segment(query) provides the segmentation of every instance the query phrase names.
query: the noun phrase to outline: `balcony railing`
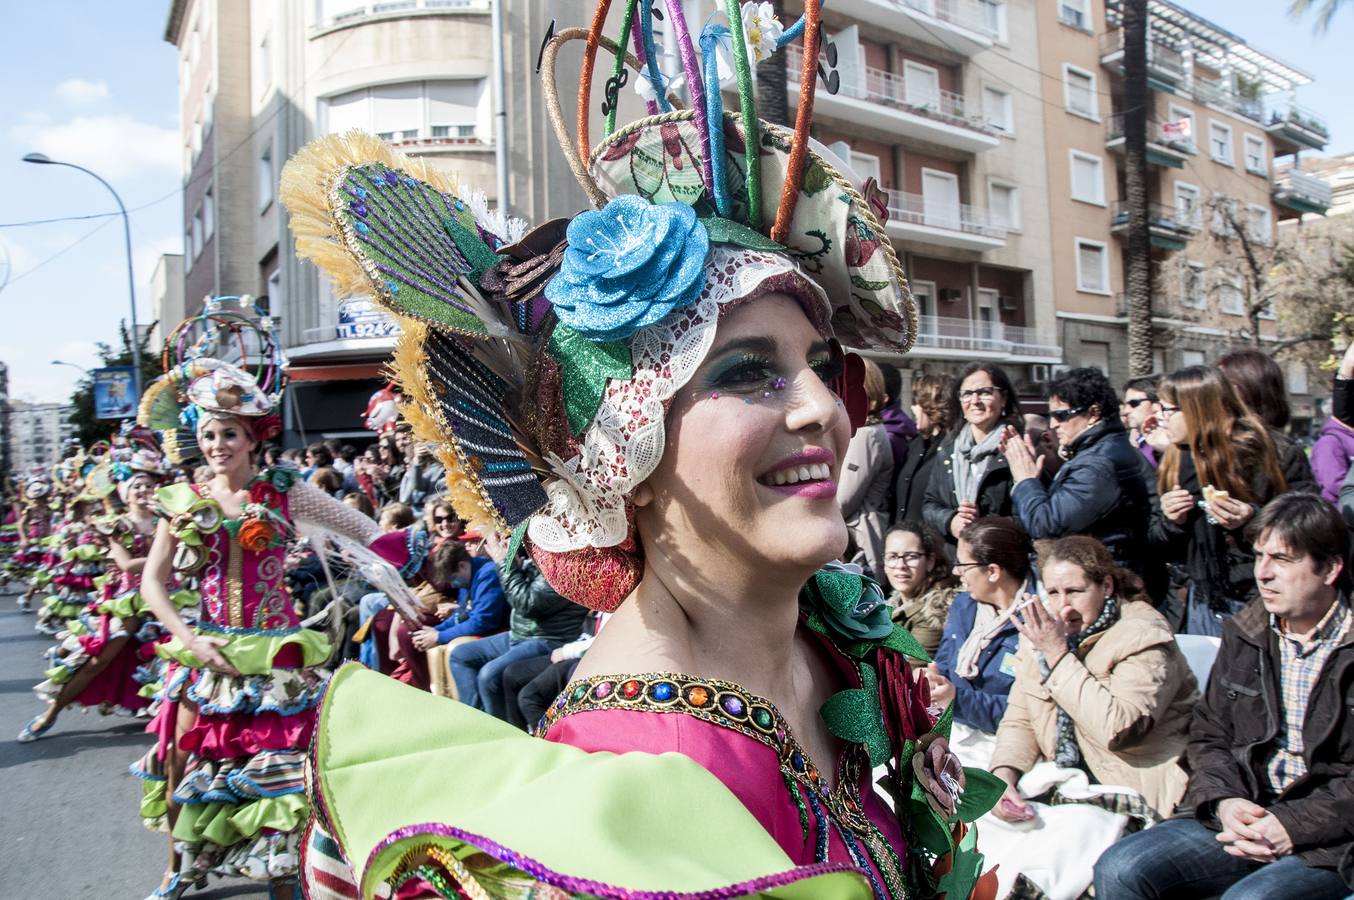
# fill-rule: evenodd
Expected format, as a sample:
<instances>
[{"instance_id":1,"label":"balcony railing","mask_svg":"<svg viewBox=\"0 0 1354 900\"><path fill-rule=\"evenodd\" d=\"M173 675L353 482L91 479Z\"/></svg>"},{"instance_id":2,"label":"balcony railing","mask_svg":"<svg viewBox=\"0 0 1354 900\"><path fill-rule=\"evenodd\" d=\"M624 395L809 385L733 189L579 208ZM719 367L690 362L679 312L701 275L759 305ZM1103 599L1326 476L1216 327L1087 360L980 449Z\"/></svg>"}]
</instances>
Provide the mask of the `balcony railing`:
<instances>
[{"instance_id":1,"label":"balcony railing","mask_svg":"<svg viewBox=\"0 0 1354 900\"><path fill-rule=\"evenodd\" d=\"M915 346L920 349L990 352L1023 357L1061 357L1061 350L1055 341L1031 328L963 318L924 315L919 317L919 334Z\"/></svg>"},{"instance_id":2,"label":"balcony railing","mask_svg":"<svg viewBox=\"0 0 1354 900\"><path fill-rule=\"evenodd\" d=\"M1311 134L1321 139L1323 144L1330 136L1329 127L1324 119L1314 112L1289 101L1276 101L1266 106L1264 121L1267 127L1286 126Z\"/></svg>"},{"instance_id":3,"label":"balcony railing","mask_svg":"<svg viewBox=\"0 0 1354 900\"><path fill-rule=\"evenodd\" d=\"M1189 213L1168 205L1150 202L1148 212L1150 229L1174 234L1186 239L1199 228L1199 223L1193 219ZM1128 207L1126 201L1120 200L1113 204L1111 227L1115 229L1126 227L1128 223Z\"/></svg>"},{"instance_id":4,"label":"balcony railing","mask_svg":"<svg viewBox=\"0 0 1354 900\"><path fill-rule=\"evenodd\" d=\"M489 9L488 0L380 0L363 3L341 2L325 2L320 3L318 27L329 28L371 18L395 16L408 12L451 12L462 11L483 12Z\"/></svg>"},{"instance_id":5,"label":"balcony railing","mask_svg":"<svg viewBox=\"0 0 1354 900\"><path fill-rule=\"evenodd\" d=\"M998 12L995 3L984 0L902 0L903 5L931 16L939 20L980 34L989 38L995 39L1000 36L997 21Z\"/></svg>"},{"instance_id":6,"label":"balcony railing","mask_svg":"<svg viewBox=\"0 0 1354 900\"><path fill-rule=\"evenodd\" d=\"M1333 204L1333 190L1331 184L1322 178L1297 170L1289 170L1276 177L1274 184L1274 193L1276 200L1304 211L1319 211L1323 212Z\"/></svg>"},{"instance_id":7,"label":"balcony railing","mask_svg":"<svg viewBox=\"0 0 1354 900\"><path fill-rule=\"evenodd\" d=\"M920 90L915 87L910 91L903 75L864 66L862 83L853 83L853 79L842 77L839 94L882 105L993 136L998 136L1004 132L987 124L981 116L967 114L964 95L945 90ZM786 64L791 82L797 82L802 68L802 50L796 45L786 46Z\"/></svg>"},{"instance_id":8,"label":"balcony railing","mask_svg":"<svg viewBox=\"0 0 1354 900\"><path fill-rule=\"evenodd\" d=\"M1147 43L1148 71L1175 79L1182 79L1185 75L1184 59L1180 51L1160 41L1149 38ZM1123 28L1115 28L1100 35L1100 54L1102 59L1123 50Z\"/></svg>"},{"instance_id":9,"label":"balcony railing","mask_svg":"<svg viewBox=\"0 0 1354 900\"><path fill-rule=\"evenodd\" d=\"M1173 149L1181 153L1191 154L1196 152L1196 147L1192 138L1169 136L1162 133L1162 124L1155 116L1149 116L1147 120L1147 140L1149 144L1155 144ZM1124 137L1123 118L1123 113L1115 113L1108 120L1106 131L1106 139L1108 143Z\"/></svg>"},{"instance_id":10,"label":"balcony railing","mask_svg":"<svg viewBox=\"0 0 1354 900\"><path fill-rule=\"evenodd\" d=\"M997 239L1006 239L1007 228L994 223L990 214L986 211L967 204L943 202L927 199L924 195L897 191L888 191L889 222L901 222L967 233Z\"/></svg>"},{"instance_id":11,"label":"balcony railing","mask_svg":"<svg viewBox=\"0 0 1354 900\"><path fill-rule=\"evenodd\" d=\"M1263 124L1265 120L1262 102L1256 98L1243 95L1234 90L1224 83L1214 82L1195 77L1190 84L1190 90L1195 100L1250 119Z\"/></svg>"}]
</instances>

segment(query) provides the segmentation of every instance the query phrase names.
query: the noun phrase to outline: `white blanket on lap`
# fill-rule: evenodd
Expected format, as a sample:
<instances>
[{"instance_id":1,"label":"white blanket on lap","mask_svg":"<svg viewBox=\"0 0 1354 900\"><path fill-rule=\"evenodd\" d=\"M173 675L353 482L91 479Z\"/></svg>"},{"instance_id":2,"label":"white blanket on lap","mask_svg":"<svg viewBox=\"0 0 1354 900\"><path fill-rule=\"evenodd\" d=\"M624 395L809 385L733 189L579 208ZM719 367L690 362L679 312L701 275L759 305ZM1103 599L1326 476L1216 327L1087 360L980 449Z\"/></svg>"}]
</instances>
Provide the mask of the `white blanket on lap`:
<instances>
[{"instance_id":1,"label":"white blanket on lap","mask_svg":"<svg viewBox=\"0 0 1354 900\"><path fill-rule=\"evenodd\" d=\"M1054 900L1072 900L1082 895L1091 884L1094 864L1101 854L1123 834L1130 818L1095 806L1073 802L1053 805L1033 802L1038 818L1018 826L1001 820L990 813L978 820L978 848L985 856L985 869L998 864L999 898L1008 895L1018 874L1023 874ZM1128 788L1091 784L1082 770L1061 768L1044 761L1023 776L1018 785L1023 797L1042 796L1057 786L1062 796L1072 801L1108 794L1137 794ZM966 766L987 769L995 748L995 736L955 723L951 737L951 747Z\"/></svg>"}]
</instances>

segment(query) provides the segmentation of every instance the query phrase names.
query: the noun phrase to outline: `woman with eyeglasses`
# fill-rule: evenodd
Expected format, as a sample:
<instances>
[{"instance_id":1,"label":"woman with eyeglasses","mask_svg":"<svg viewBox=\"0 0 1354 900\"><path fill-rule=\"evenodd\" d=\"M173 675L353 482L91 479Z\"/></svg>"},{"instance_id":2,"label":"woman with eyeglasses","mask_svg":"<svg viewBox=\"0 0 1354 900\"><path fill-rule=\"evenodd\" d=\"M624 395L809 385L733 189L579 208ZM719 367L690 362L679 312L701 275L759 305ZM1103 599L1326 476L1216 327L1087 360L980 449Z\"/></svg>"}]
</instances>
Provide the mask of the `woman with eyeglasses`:
<instances>
[{"instance_id":1,"label":"woman with eyeglasses","mask_svg":"<svg viewBox=\"0 0 1354 900\"><path fill-rule=\"evenodd\" d=\"M1034 541L1081 533L1101 540L1119 564L1141 575L1146 567L1145 535L1151 506L1147 484L1153 473L1143 457L1133 449L1119 415L1119 404L1109 380L1097 367L1075 368L1056 378L1049 387L1049 417L1058 436L1061 456L1065 461L1048 484L1044 483L1041 462L1032 443L1009 429L1001 445L1015 483L1012 493L1016 517Z\"/></svg>"},{"instance_id":2,"label":"woman with eyeglasses","mask_svg":"<svg viewBox=\"0 0 1354 900\"><path fill-rule=\"evenodd\" d=\"M1265 503L1288 488L1265 424L1247 409L1218 368L1194 365L1174 372L1163 380L1160 391L1160 421L1171 438L1156 474L1159 497L1154 505L1149 536L1151 549L1184 566L1189 587L1181 633L1220 635L1223 622L1244 607L1255 591L1252 551L1243 534L1245 526Z\"/></svg>"},{"instance_id":3,"label":"woman with eyeglasses","mask_svg":"<svg viewBox=\"0 0 1354 900\"><path fill-rule=\"evenodd\" d=\"M943 538L935 529L923 522L901 522L885 534L883 563L884 573L891 591L888 601L893 610L892 620L908 629L930 656L934 657L940 642L950 605L958 591L958 581L950 568Z\"/></svg>"},{"instance_id":4,"label":"woman with eyeglasses","mask_svg":"<svg viewBox=\"0 0 1354 900\"><path fill-rule=\"evenodd\" d=\"M954 392L954 380L948 375L923 374L914 377L911 386L912 402L911 411L917 426L917 435L908 442L906 453L898 470L895 485L896 508L893 520L897 522L923 522L924 500L934 466L951 425L957 418L951 399Z\"/></svg>"},{"instance_id":5,"label":"woman with eyeglasses","mask_svg":"<svg viewBox=\"0 0 1354 900\"><path fill-rule=\"evenodd\" d=\"M1018 399L1007 374L999 367L989 363L972 363L961 372L952 395L952 405L957 412L954 430L941 449L927 489L923 510L926 521L947 537L952 548L966 526L979 518L987 516L1008 516L1012 513L1011 473L1000 447L1004 427L1023 429Z\"/></svg>"},{"instance_id":6,"label":"woman with eyeglasses","mask_svg":"<svg viewBox=\"0 0 1354 900\"><path fill-rule=\"evenodd\" d=\"M1031 547L1027 533L1012 518L986 517L967 525L959 535L956 563L952 566L961 590L952 601L939 646L926 673L930 683L932 703L943 705L954 700L954 721L983 732L995 733L1007 708L1008 695L1014 680L1019 634L1014 618L1021 601L1030 597Z\"/></svg>"}]
</instances>

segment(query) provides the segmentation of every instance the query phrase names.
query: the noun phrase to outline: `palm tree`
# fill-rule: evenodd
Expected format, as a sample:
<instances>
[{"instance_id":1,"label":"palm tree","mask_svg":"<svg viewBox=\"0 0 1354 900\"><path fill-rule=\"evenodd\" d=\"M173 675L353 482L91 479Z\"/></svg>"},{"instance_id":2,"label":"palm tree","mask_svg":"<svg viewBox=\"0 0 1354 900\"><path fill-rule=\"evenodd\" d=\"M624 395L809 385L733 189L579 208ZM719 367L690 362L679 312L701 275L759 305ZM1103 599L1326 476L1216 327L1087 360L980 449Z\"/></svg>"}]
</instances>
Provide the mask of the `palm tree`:
<instances>
[{"instance_id":1,"label":"palm tree","mask_svg":"<svg viewBox=\"0 0 1354 900\"><path fill-rule=\"evenodd\" d=\"M1125 141L1125 201L1127 209L1127 228L1125 288L1130 372L1133 377L1149 374L1153 369L1152 291L1146 150L1149 95L1147 85L1146 60L1147 0L1126 0L1123 4L1124 86L1122 115Z\"/></svg>"},{"instance_id":2,"label":"palm tree","mask_svg":"<svg viewBox=\"0 0 1354 900\"><path fill-rule=\"evenodd\" d=\"M1300 18L1313 8L1318 9L1313 29L1316 34L1323 34L1328 31L1332 20L1338 9L1344 5L1344 0L1291 0L1289 7L1289 15L1294 18Z\"/></svg>"}]
</instances>

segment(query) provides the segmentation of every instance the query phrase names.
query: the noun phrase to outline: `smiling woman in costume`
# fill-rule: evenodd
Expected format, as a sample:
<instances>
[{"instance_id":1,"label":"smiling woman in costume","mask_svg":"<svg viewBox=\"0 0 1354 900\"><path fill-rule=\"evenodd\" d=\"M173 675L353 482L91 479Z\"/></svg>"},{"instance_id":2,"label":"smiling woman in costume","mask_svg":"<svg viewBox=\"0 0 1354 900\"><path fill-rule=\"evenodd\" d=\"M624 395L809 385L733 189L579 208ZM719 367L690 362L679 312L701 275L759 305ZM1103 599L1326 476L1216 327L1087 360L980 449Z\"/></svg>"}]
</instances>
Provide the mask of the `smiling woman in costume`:
<instances>
[{"instance_id":1,"label":"smiling woman in costume","mask_svg":"<svg viewBox=\"0 0 1354 900\"><path fill-rule=\"evenodd\" d=\"M185 438L193 437L213 476L206 484L175 484L155 492L160 521L145 566L141 589L149 609L174 638L158 650L169 662L160 710L152 725L160 740L132 771L146 782L141 813L151 827L168 826L171 844L170 865L152 898L177 897L212 873L269 881L271 897L292 897L300 831L310 813L303 788L304 751L310 744L318 701L327 673L317 667L331 655L326 635L301 627L283 576L286 540L297 522L315 523L366 544L379 537L377 523L302 481L295 469L258 466L259 445L280 431L275 398L250 373L215 359L199 358L171 367L168 377L152 386L142 411L183 400L182 422L194 430L178 432L171 443L182 462ZM201 588L201 610L196 626L187 625L165 586L176 576L196 576Z\"/></svg>"},{"instance_id":2,"label":"smiling woman in costume","mask_svg":"<svg viewBox=\"0 0 1354 900\"><path fill-rule=\"evenodd\" d=\"M398 157L382 142L354 133L313 143L287 165L282 192L301 253L321 264L342 294L369 294L402 319L396 361L417 438L435 444L448 473L451 499L470 527L511 533L561 595L614 614L532 739L506 724L351 666L336 674L321 710L314 757L318 820L302 866L318 896L449 896L730 897L755 895L842 898L967 895L981 867L966 824L996 801L1002 786L987 773L961 770L907 658L927 660L872 582L832 564L848 544L836 487L852 429L863 420L860 364L840 344L905 351L916 333L915 306L877 213L885 208L873 183L858 187L807 134L815 70L807 68L795 133L757 121L747 62L774 48L781 27L750 4L705 28L703 69L677 2L666 10L683 46L693 110L674 110L663 89L655 92L647 118L616 129L610 96L606 138L592 148L587 125L592 67L607 7L601 4L591 33L567 29L544 47L543 69L552 122L595 209L532 231L489 214L481 197L464 199L427 164ZM566 134L553 86L558 47L587 36L578 141ZM660 85L648 2L628 4L619 32L649 50L643 80ZM720 42L732 45L743 117L723 113L715 57ZM804 36L806 59L816 59L822 37L816 1L782 42ZM570 810L568 822L542 822L540 809ZM878 771L893 810L875 790Z\"/></svg>"}]
</instances>

